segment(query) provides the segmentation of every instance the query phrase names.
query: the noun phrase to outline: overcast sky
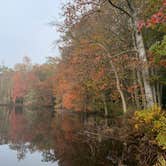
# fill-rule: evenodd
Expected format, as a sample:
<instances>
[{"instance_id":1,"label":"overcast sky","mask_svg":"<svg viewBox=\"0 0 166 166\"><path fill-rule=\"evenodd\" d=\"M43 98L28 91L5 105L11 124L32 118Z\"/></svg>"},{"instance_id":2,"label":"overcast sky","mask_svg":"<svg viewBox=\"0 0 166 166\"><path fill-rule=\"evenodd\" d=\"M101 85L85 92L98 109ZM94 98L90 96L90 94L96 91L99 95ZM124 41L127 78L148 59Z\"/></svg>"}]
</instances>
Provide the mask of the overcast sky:
<instances>
[{"instance_id":1,"label":"overcast sky","mask_svg":"<svg viewBox=\"0 0 166 166\"><path fill-rule=\"evenodd\" d=\"M51 56L58 55L58 49L56 48L53 49L53 42L58 38L58 34L56 33L55 29L48 24L51 22L60 19L59 12L60 14L61 5L63 0L0 0L0 63L3 63L8 66L12 66L16 63L21 62L23 56L27 56L27 55L31 58L34 63L40 63L44 62L46 56Z\"/></svg>"}]
</instances>

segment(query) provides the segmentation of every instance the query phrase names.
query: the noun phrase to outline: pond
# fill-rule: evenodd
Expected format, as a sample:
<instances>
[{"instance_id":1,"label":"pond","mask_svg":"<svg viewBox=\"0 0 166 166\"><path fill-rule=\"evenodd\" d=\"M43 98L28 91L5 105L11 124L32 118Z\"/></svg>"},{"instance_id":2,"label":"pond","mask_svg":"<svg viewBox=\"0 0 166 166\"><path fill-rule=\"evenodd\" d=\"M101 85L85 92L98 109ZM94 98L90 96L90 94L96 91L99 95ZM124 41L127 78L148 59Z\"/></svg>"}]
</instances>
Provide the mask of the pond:
<instances>
[{"instance_id":1,"label":"pond","mask_svg":"<svg viewBox=\"0 0 166 166\"><path fill-rule=\"evenodd\" d=\"M95 115L89 115L79 114L63 111L60 113L55 113L51 110L47 109L35 110L27 109L19 107L15 109L3 108L0 109L0 151L1 165L8 166L77 166L103 166L120 165L123 157L124 144L117 140L111 139L103 136L98 133L103 128L107 128L111 126L112 122L108 120ZM131 159L133 157L128 156L129 160L127 160L126 165L133 166L137 165L136 161Z\"/></svg>"}]
</instances>

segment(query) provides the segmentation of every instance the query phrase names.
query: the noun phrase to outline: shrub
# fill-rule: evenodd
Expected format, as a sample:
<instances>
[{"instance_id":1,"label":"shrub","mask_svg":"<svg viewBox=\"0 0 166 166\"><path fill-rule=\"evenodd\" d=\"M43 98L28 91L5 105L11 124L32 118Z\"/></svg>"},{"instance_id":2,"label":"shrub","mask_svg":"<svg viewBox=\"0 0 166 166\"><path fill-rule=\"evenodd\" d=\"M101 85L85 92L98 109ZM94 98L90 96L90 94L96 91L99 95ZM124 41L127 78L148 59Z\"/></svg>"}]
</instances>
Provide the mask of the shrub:
<instances>
[{"instance_id":1,"label":"shrub","mask_svg":"<svg viewBox=\"0 0 166 166\"><path fill-rule=\"evenodd\" d=\"M134 126L136 130L140 132L145 134L149 139L149 141L151 141L156 144L161 148L164 150L166 150L166 113L163 111L162 111L160 107L156 105L155 104L152 108L143 110L141 111L136 111L134 117L135 121L135 125Z\"/></svg>"}]
</instances>

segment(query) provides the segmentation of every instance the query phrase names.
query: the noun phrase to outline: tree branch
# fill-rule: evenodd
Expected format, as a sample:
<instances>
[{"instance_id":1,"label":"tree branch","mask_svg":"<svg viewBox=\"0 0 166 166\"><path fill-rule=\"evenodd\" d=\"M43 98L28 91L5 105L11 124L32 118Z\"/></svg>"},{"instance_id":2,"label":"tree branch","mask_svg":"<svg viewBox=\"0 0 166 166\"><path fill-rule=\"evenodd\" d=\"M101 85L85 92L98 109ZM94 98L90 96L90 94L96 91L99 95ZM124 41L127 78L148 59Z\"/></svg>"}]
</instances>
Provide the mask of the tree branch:
<instances>
[{"instance_id":1,"label":"tree branch","mask_svg":"<svg viewBox=\"0 0 166 166\"><path fill-rule=\"evenodd\" d=\"M131 18L132 18L132 15L124 9L119 6L118 6L111 1L113 0L108 0L109 3L115 8L121 11Z\"/></svg>"},{"instance_id":2,"label":"tree branch","mask_svg":"<svg viewBox=\"0 0 166 166\"><path fill-rule=\"evenodd\" d=\"M113 57L116 57L124 54L131 53L137 53L137 52L134 48L133 50L129 50L123 51L117 54L114 54Z\"/></svg>"},{"instance_id":3,"label":"tree branch","mask_svg":"<svg viewBox=\"0 0 166 166\"><path fill-rule=\"evenodd\" d=\"M131 2L128 1L130 0L126 0L128 6L132 13L134 11L132 7Z\"/></svg>"},{"instance_id":4,"label":"tree branch","mask_svg":"<svg viewBox=\"0 0 166 166\"><path fill-rule=\"evenodd\" d=\"M111 55L108 50L106 46L102 43L98 42L89 42L89 44L95 44L102 48L103 48L103 49L107 54L108 52L109 58L113 59L111 58L117 57L124 54L131 53L137 53L137 50L133 49L134 50L128 50L122 51L119 53Z\"/></svg>"}]
</instances>

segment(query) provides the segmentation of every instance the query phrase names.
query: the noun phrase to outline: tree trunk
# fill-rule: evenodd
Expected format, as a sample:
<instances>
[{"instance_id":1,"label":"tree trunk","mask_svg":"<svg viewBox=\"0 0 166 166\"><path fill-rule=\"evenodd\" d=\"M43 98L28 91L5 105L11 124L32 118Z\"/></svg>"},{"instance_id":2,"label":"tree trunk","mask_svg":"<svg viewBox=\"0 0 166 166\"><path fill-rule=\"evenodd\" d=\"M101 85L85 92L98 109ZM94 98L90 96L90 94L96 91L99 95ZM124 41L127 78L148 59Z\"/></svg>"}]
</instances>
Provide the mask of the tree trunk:
<instances>
[{"instance_id":1,"label":"tree trunk","mask_svg":"<svg viewBox=\"0 0 166 166\"><path fill-rule=\"evenodd\" d=\"M154 103L157 103L157 97L156 92L156 88L155 83L153 86L152 84L153 95L154 99Z\"/></svg>"},{"instance_id":2,"label":"tree trunk","mask_svg":"<svg viewBox=\"0 0 166 166\"><path fill-rule=\"evenodd\" d=\"M138 89L135 89L134 92L135 103L138 110L140 108L139 95ZM137 79L136 70L133 70L133 81L134 85L137 85L138 84Z\"/></svg>"},{"instance_id":3,"label":"tree trunk","mask_svg":"<svg viewBox=\"0 0 166 166\"><path fill-rule=\"evenodd\" d=\"M157 99L156 86L156 82L153 82L152 87L153 97L154 103L157 103ZM156 75L155 68L152 67L151 70L151 75L154 76Z\"/></svg>"},{"instance_id":4,"label":"tree trunk","mask_svg":"<svg viewBox=\"0 0 166 166\"><path fill-rule=\"evenodd\" d=\"M116 82L116 86L121 98L122 102L123 112L126 113L127 111L127 107L124 95L123 91L121 89L119 77L116 69L111 59L110 62L110 63L113 71L115 75Z\"/></svg>"},{"instance_id":5,"label":"tree trunk","mask_svg":"<svg viewBox=\"0 0 166 166\"><path fill-rule=\"evenodd\" d=\"M145 109L146 105L145 94L142 81L141 76L139 71L137 69L137 77L140 88L141 93L142 103L142 104Z\"/></svg>"},{"instance_id":6,"label":"tree trunk","mask_svg":"<svg viewBox=\"0 0 166 166\"><path fill-rule=\"evenodd\" d=\"M137 19L134 15L136 14L133 14L132 23L132 27L135 32L135 39L134 43L135 42L138 54L138 57L141 63L142 77L145 90L145 95L147 103L147 106L150 107L154 104L152 89L151 85L150 84L150 75L148 66L148 62L146 53L143 39L142 33L138 31L137 24Z\"/></svg>"},{"instance_id":7,"label":"tree trunk","mask_svg":"<svg viewBox=\"0 0 166 166\"><path fill-rule=\"evenodd\" d=\"M103 100L104 108L104 112L106 114L104 114L106 118L108 115L108 110L107 106L106 99L105 95L103 95Z\"/></svg>"},{"instance_id":8,"label":"tree trunk","mask_svg":"<svg viewBox=\"0 0 166 166\"><path fill-rule=\"evenodd\" d=\"M157 89L156 87L157 98L157 102L159 105L160 107L162 105L161 98L161 88L160 83L157 83L157 87L156 85Z\"/></svg>"},{"instance_id":9,"label":"tree trunk","mask_svg":"<svg viewBox=\"0 0 166 166\"><path fill-rule=\"evenodd\" d=\"M103 50L104 48L104 50L107 54L107 55L110 60L111 67L115 75L116 82L116 86L121 98L122 102L123 112L126 113L127 111L127 106L124 95L123 91L121 89L120 82L117 70L116 69L116 68L113 63L111 54L110 53L109 49L107 49L104 45L100 43L95 43L102 48Z\"/></svg>"}]
</instances>

